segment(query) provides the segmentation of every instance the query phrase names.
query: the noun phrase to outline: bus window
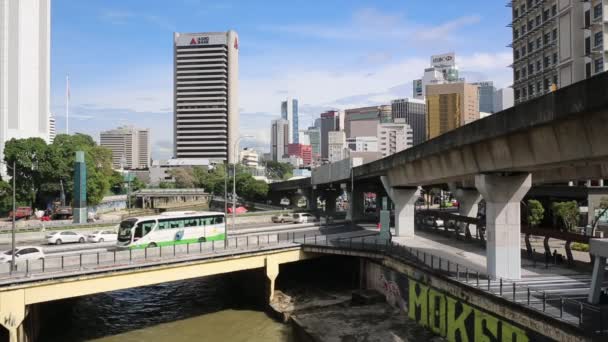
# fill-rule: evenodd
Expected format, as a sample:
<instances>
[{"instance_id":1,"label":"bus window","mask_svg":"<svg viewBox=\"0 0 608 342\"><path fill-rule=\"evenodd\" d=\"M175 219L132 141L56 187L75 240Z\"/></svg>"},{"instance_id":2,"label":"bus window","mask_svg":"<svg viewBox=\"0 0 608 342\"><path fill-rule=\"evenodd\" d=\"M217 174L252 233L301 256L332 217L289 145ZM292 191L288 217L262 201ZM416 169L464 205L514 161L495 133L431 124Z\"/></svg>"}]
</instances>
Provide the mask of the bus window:
<instances>
[{"instance_id":1,"label":"bus window","mask_svg":"<svg viewBox=\"0 0 608 342\"><path fill-rule=\"evenodd\" d=\"M216 216L214 217L215 219L215 224L222 224L224 221L224 217L222 216Z\"/></svg>"},{"instance_id":2,"label":"bus window","mask_svg":"<svg viewBox=\"0 0 608 342\"><path fill-rule=\"evenodd\" d=\"M176 220L171 220L169 224L170 224L170 228L174 229L175 228L183 228L184 226L184 220L182 219L174 219Z\"/></svg>"},{"instance_id":3,"label":"bus window","mask_svg":"<svg viewBox=\"0 0 608 342\"><path fill-rule=\"evenodd\" d=\"M159 220L158 229L161 230L165 229L169 229L169 224L167 220Z\"/></svg>"},{"instance_id":4,"label":"bus window","mask_svg":"<svg viewBox=\"0 0 608 342\"><path fill-rule=\"evenodd\" d=\"M138 224L135 230L134 239L136 240L146 235L151 232L155 225L155 221L145 221L138 223Z\"/></svg>"},{"instance_id":5,"label":"bus window","mask_svg":"<svg viewBox=\"0 0 608 342\"><path fill-rule=\"evenodd\" d=\"M186 219L184 225L186 227L196 227L197 225L197 220L193 218L194 219Z\"/></svg>"}]
</instances>

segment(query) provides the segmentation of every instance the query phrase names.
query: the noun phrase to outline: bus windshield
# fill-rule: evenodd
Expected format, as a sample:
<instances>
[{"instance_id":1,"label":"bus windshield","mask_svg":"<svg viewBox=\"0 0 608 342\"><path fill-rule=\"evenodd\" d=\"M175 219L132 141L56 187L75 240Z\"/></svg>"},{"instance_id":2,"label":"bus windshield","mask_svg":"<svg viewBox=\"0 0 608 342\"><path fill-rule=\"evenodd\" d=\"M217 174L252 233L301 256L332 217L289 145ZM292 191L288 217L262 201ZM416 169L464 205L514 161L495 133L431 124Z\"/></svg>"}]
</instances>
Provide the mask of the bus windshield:
<instances>
[{"instance_id":1,"label":"bus windshield","mask_svg":"<svg viewBox=\"0 0 608 342\"><path fill-rule=\"evenodd\" d=\"M118 234L118 238L117 238L119 242L130 242L132 238L132 229L137 221L137 219L128 219L121 222L119 228Z\"/></svg>"}]
</instances>

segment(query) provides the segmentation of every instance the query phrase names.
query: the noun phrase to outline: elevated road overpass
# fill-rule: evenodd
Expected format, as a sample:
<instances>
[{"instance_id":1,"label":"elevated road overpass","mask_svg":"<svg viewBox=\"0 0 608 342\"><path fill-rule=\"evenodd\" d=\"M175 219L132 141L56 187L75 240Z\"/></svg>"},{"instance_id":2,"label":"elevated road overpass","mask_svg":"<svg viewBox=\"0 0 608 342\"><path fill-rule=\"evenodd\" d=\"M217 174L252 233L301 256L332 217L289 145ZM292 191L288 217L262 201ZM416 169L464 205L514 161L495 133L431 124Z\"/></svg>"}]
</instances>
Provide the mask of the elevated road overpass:
<instances>
[{"instance_id":1,"label":"elevated road overpass","mask_svg":"<svg viewBox=\"0 0 608 342\"><path fill-rule=\"evenodd\" d=\"M311 178L294 183L271 185L271 191L285 191L290 187L304 193L309 189L326 192L323 196L331 201L332 195L344 182L346 191L351 190L350 181L355 182L350 209L356 211L360 208L359 183L380 181L395 205L396 235L401 236L414 236L414 205L419 196L419 186L440 185L449 186L460 203L460 215L476 217L477 203L483 198L486 203L486 212L488 269L491 276L513 279L521 278L520 239L520 202L533 185L580 180L608 178L608 79L608 72L596 76L463 126L426 142L382 159L360 166L347 162L321 166L314 170Z\"/></svg>"}]
</instances>

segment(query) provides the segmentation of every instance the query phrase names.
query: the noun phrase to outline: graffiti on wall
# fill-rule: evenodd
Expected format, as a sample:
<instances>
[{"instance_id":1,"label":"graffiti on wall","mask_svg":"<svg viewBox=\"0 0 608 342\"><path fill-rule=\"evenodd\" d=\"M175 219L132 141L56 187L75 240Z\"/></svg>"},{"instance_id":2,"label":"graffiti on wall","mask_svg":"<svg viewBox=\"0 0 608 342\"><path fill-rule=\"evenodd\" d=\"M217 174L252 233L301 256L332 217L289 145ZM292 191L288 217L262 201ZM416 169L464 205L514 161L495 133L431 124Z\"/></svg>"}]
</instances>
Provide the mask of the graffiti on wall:
<instances>
[{"instance_id":1,"label":"graffiti on wall","mask_svg":"<svg viewBox=\"0 0 608 342\"><path fill-rule=\"evenodd\" d=\"M389 304L400 308L411 319L451 342L472 342L487 341L506 342L551 341L551 339L542 336L535 332L518 326L471 305L457 298L452 297L430 286L387 268L373 263L367 263L367 286L384 294Z\"/></svg>"}]
</instances>

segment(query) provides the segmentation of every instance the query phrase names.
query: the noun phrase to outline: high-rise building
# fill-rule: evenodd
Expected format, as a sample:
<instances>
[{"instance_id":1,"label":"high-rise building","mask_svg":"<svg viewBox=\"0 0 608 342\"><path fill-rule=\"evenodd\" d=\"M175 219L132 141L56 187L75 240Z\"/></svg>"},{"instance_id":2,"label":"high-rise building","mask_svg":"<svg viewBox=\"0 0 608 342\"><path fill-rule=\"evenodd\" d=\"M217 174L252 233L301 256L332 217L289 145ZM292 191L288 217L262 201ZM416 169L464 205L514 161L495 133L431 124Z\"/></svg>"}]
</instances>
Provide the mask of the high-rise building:
<instances>
[{"instance_id":1,"label":"high-rise building","mask_svg":"<svg viewBox=\"0 0 608 342\"><path fill-rule=\"evenodd\" d=\"M50 63L51 5L50 0L0 0L0 160L4 159L3 153L6 142L13 138L19 139L23 138L38 137L48 141L50 124ZM2 173L6 170L1 166Z\"/></svg>"},{"instance_id":2,"label":"high-rise building","mask_svg":"<svg viewBox=\"0 0 608 342\"><path fill-rule=\"evenodd\" d=\"M339 161L346 158L347 149L346 140L346 136L344 131L329 131L328 134L328 161L333 162Z\"/></svg>"},{"instance_id":3,"label":"high-rise building","mask_svg":"<svg viewBox=\"0 0 608 342\"><path fill-rule=\"evenodd\" d=\"M100 132L100 145L109 149L112 153L112 161L114 169L145 169L149 168L151 156L150 151L150 142L149 129L139 129L125 126L116 129Z\"/></svg>"},{"instance_id":4,"label":"high-rise building","mask_svg":"<svg viewBox=\"0 0 608 342\"><path fill-rule=\"evenodd\" d=\"M299 131L298 104L298 100L289 98L281 103L281 117L289 122L290 130L289 143L299 143L299 137L298 135Z\"/></svg>"},{"instance_id":5,"label":"high-rise building","mask_svg":"<svg viewBox=\"0 0 608 342\"><path fill-rule=\"evenodd\" d=\"M49 137L48 141L50 145L51 144L53 143L56 136L56 122L55 118L51 113L49 116Z\"/></svg>"},{"instance_id":6,"label":"high-rise building","mask_svg":"<svg viewBox=\"0 0 608 342\"><path fill-rule=\"evenodd\" d=\"M605 1L600 0L584 1L575 1L539 0L534 2L526 0L514 0L507 3L512 9L512 22L513 42L509 45L513 47L514 102L517 104L544 94L552 90L569 85L604 71L605 60L608 56L608 45L605 40L608 30L605 25L604 12Z\"/></svg>"},{"instance_id":7,"label":"high-rise building","mask_svg":"<svg viewBox=\"0 0 608 342\"><path fill-rule=\"evenodd\" d=\"M378 152L378 138L375 136L358 136L351 138L347 138L346 141L348 147L351 151L358 152Z\"/></svg>"},{"instance_id":8,"label":"high-rise building","mask_svg":"<svg viewBox=\"0 0 608 342\"><path fill-rule=\"evenodd\" d=\"M454 53L446 53L444 54L431 56L431 67L424 70L424 74L422 79L413 80L413 95L414 99L424 100L427 86L433 84L441 84L464 81L459 78L458 69L456 65L456 58Z\"/></svg>"},{"instance_id":9,"label":"high-rise building","mask_svg":"<svg viewBox=\"0 0 608 342\"><path fill-rule=\"evenodd\" d=\"M393 120L400 119L405 119L405 123L410 126L413 132L413 146L422 143L426 140L426 101L415 99L405 99L401 99L393 100L391 103L392 116Z\"/></svg>"},{"instance_id":10,"label":"high-rise building","mask_svg":"<svg viewBox=\"0 0 608 342\"><path fill-rule=\"evenodd\" d=\"M496 91L494 95L494 112L499 112L508 108L513 107L514 103L514 93L512 88L501 88Z\"/></svg>"},{"instance_id":11,"label":"high-rise building","mask_svg":"<svg viewBox=\"0 0 608 342\"><path fill-rule=\"evenodd\" d=\"M284 119L276 119L272 120L271 127L271 152L273 161L281 161L287 153L287 147L289 144L289 137L290 133L289 128L289 122Z\"/></svg>"},{"instance_id":12,"label":"high-rise building","mask_svg":"<svg viewBox=\"0 0 608 342\"><path fill-rule=\"evenodd\" d=\"M347 138L362 136L374 136L377 132L377 127L380 122L390 122L391 118L391 106L385 105L380 106L374 106L349 109L345 110L344 129Z\"/></svg>"},{"instance_id":13,"label":"high-rise building","mask_svg":"<svg viewBox=\"0 0 608 342\"><path fill-rule=\"evenodd\" d=\"M409 125L405 124L403 119L396 119L396 123L385 123L378 126L378 151L381 152L383 157L385 157L404 150L413 146L413 132Z\"/></svg>"},{"instance_id":14,"label":"high-rise building","mask_svg":"<svg viewBox=\"0 0 608 342\"><path fill-rule=\"evenodd\" d=\"M239 159L241 163L245 166L253 168L257 168L259 164L259 154L255 150L247 148L246 148L242 150L241 149Z\"/></svg>"},{"instance_id":15,"label":"high-rise building","mask_svg":"<svg viewBox=\"0 0 608 342\"><path fill-rule=\"evenodd\" d=\"M321 129L313 126L308 128L307 133L312 150L312 154L313 160L319 158L321 155Z\"/></svg>"},{"instance_id":16,"label":"high-rise building","mask_svg":"<svg viewBox=\"0 0 608 342\"><path fill-rule=\"evenodd\" d=\"M479 105L478 86L464 83L452 83L446 84L429 85L426 90L427 96L427 138L431 139L442 134L466 124L479 119Z\"/></svg>"},{"instance_id":17,"label":"high-rise building","mask_svg":"<svg viewBox=\"0 0 608 342\"><path fill-rule=\"evenodd\" d=\"M479 88L478 92L479 94L479 111L481 112L494 113L494 105L495 95L496 89L492 81L487 81L485 82L480 82L472 83L473 85L477 85Z\"/></svg>"},{"instance_id":18,"label":"high-rise building","mask_svg":"<svg viewBox=\"0 0 608 342\"><path fill-rule=\"evenodd\" d=\"M321 154L321 158L326 159L329 157L328 150L329 132L339 130L339 115L338 111L328 111L321 114L320 121L320 132Z\"/></svg>"},{"instance_id":19,"label":"high-rise building","mask_svg":"<svg viewBox=\"0 0 608 342\"><path fill-rule=\"evenodd\" d=\"M303 145L310 145L310 138L308 130L300 130L298 133L298 142Z\"/></svg>"},{"instance_id":20,"label":"high-rise building","mask_svg":"<svg viewBox=\"0 0 608 342\"><path fill-rule=\"evenodd\" d=\"M239 134L238 51L238 35L233 31L226 32L196 33L174 33L174 154L176 158L200 158L219 161L237 162L238 156L233 154L238 147L233 146Z\"/></svg>"},{"instance_id":21,"label":"high-rise building","mask_svg":"<svg viewBox=\"0 0 608 342\"><path fill-rule=\"evenodd\" d=\"M303 162L303 165L310 165L312 162L312 149L310 145L296 144L289 144L288 147L288 155L291 156L295 156L301 158Z\"/></svg>"}]
</instances>

